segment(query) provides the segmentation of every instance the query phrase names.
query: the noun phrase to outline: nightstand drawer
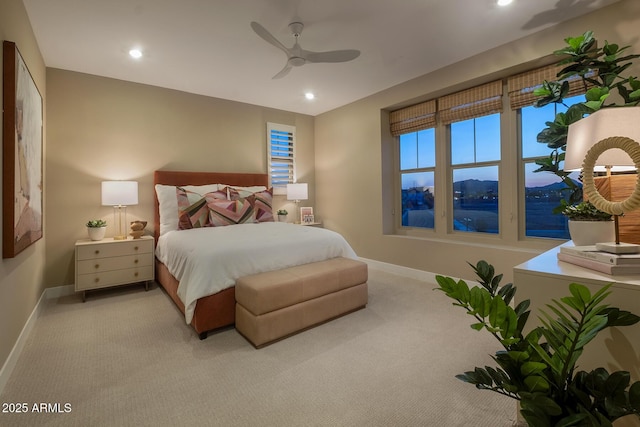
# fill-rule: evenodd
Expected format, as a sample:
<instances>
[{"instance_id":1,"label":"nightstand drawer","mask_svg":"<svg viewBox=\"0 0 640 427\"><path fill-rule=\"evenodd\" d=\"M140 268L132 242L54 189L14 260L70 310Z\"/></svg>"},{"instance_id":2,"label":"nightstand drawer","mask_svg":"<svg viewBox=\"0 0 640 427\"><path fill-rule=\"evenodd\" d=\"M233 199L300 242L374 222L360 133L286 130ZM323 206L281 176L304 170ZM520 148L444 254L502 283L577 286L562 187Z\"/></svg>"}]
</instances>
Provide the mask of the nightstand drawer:
<instances>
[{"instance_id":1,"label":"nightstand drawer","mask_svg":"<svg viewBox=\"0 0 640 427\"><path fill-rule=\"evenodd\" d=\"M137 239L135 240L118 242L116 243L111 243L83 245L77 246L77 260L83 260L128 255L134 255L140 253L149 253L153 252L153 240L149 239Z\"/></svg>"},{"instance_id":2,"label":"nightstand drawer","mask_svg":"<svg viewBox=\"0 0 640 427\"><path fill-rule=\"evenodd\" d=\"M131 283L153 280L154 276L153 266L149 265L144 267L121 269L122 270L107 271L89 274L78 274L76 282L76 290L84 290L93 289Z\"/></svg>"},{"instance_id":3,"label":"nightstand drawer","mask_svg":"<svg viewBox=\"0 0 640 427\"><path fill-rule=\"evenodd\" d=\"M153 264L153 259L146 254L139 255L133 255L103 258L98 258L90 260L82 260L77 263L78 274L85 274L138 267L149 266Z\"/></svg>"}]
</instances>

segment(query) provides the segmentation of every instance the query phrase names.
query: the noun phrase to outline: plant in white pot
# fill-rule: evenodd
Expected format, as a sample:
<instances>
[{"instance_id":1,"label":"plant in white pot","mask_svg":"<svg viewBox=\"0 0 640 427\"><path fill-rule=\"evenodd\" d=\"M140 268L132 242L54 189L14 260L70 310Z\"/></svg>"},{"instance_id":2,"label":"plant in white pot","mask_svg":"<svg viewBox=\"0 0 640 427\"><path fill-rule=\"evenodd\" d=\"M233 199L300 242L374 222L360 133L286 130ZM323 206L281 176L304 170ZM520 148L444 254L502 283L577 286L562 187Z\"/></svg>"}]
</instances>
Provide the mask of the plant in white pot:
<instances>
[{"instance_id":1,"label":"plant in white pot","mask_svg":"<svg viewBox=\"0 0 640 427\"><path fill-rule=\"evenodd\" d=\"M284 209L280 209L277 211L278 221L281 222L287 222L287 219L288 211Z\"/></svg>"},{"instance_id":2,"label":"plant in white pot","mask_svg":"<svg viewBox=\"0 0 640 427\"><path fill-rule=\"evenodd\" d=\"M595 245L596 243L611 242L615 240L615 227L612 215L599 210L587 200L573 205L569 205L563 200L563 206L561 211L568 219L569 232L574 245L578 246Z\"/></svg>"},{"instance_id":3,"label":"plant in white pot","mask_svg":"<svg viewBox=\"0 0 640 427\"><path fill-rule=\"evenodd\" d=\"M94 241L98 241L103 239L106 233L106 229L107 225L106 221L99 219L94 220L89 220L86 224L87 229L88 233L90 239Z\"/></svg>"}]
</instances>

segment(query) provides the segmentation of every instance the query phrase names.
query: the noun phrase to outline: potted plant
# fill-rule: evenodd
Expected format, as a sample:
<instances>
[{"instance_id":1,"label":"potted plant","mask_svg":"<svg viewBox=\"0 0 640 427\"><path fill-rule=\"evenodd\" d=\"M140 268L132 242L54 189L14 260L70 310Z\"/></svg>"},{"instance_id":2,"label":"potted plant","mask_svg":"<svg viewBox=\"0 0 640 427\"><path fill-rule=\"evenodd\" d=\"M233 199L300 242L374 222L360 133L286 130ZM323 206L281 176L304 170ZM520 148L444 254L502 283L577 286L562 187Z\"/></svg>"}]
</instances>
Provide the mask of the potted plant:
<instances>
[{"instance_id":1,"label":"potted plant","mask_svg":"<svg viewBox=\"0 0 640 427\"><path fill-rule=\"evenodd\" d=\"M90 240L97 241L102 240L105 236L107 224L105 220L99 219L89 220L86 224L87 229Z\"/></svg>"},{"instance_id":2,"label":"potted plant","mask_svg":"<svg viewBox=\"0 0 640 427\"><path fill-rule=\"evenodd\" d=\"M558 81L545 82L533 92L539 97L535 105L540 107L553 103L562 104L568 109L557 114L553 122L546 122L546 127L537 136L537 141L546 145L552 150L548 158L537 160L536 164L540 167L535 172L550 172L560 177L567 187L569 203L576 203L582 200L582 187L576 184L559 164L564 160L569 126L587 115L604 108L635 106L640 105L640 80L633 76L622 75L640 55L625 53L629 46L622 47L607 41L600 45L591 30L579 36L565 38L566 46L553 54L564 57L557 65L566 65L557 75ZM568 106L564 103L564 99L571 96L568 79L580 78L586 89L585 101ZM609 97L617 92L618 104Z\"/></svg>"},{"instance_id":3,"label":"potted plant","mask_svg":"<svg viewBox=\"0 0 640 427\"><path fill-rule=\"evenodd\" d=\"M485 329L498 340L502 348L493 357L498 367L480 367L456 376L460 380L473 384L480 390L490 390L519 401L521 415L530 427L575 426L610 426L615 419L640 414L640 381L630 384L630 373L626 371L609 372L601 367L588 372L578 370L578 360L588 344L605 328L634 325L640 321L639 316L602 303L610 293L610 283L592 295L587 287L575 283L569 284L570 295L548 304L549 312L541 311L541 325L524 335L525 326L529 317L529 299L515 305L511 303L517 289L510 283L500 287L502 274L495 275L493 266L484 261L479 261L476 266L471 265L479 279L480 286L470 288L464 281L436 275L439 289L454 301L452 305L461 307L475 319L471 327L477 331Z\"/></svg>"},{"instance_id":4,"label":"potted plant","mask_svg":"<svg viewBox=\"0 0 640 427\"><path fill-rule=\"evenodd\" d=\"M562 208L561 213L568 218L569 232L574 245L578 246L593 245L599 242L611 242L615 240L615 229L612 215L599 210L588 201L584 201L577 204L570 205L563 199L561 203Z\"/></svg>"},{"instance_id":5,"label":"potted plant","mask_svg":"<svg viewBox=\"0 0 640 427\"><path fill-rule=\"evenodd\" d=\"M287 222L287 217L288 213L286 209L280 209L277 211L278 221L281 222Z\"/></svg>"}]
</instances>

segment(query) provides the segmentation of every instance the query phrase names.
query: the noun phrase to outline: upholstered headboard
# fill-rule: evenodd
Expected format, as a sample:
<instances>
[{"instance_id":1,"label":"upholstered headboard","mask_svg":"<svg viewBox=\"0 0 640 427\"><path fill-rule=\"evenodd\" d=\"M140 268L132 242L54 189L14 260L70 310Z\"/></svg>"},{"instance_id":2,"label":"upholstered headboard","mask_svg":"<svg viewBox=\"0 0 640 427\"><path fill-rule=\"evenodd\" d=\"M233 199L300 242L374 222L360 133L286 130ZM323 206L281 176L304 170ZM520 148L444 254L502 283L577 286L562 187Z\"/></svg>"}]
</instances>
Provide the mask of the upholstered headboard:
<instances>
[{"instance_id":1,"label":"upholstered headboard","mask_svg":"<svg viewBox=\"0 0 640 427\"><path fill-rule=\"evenodd\" d=\"M155 185L158 184L182 186L189 185L221 184L225 184L237 186L255 186L259 185L268 186L268 174L238 173L202 172L176 171L167 171L159 170L154 172L154 235L157 242L160 231L159 202L155 190Z\"/></svg>"}]
</instances>

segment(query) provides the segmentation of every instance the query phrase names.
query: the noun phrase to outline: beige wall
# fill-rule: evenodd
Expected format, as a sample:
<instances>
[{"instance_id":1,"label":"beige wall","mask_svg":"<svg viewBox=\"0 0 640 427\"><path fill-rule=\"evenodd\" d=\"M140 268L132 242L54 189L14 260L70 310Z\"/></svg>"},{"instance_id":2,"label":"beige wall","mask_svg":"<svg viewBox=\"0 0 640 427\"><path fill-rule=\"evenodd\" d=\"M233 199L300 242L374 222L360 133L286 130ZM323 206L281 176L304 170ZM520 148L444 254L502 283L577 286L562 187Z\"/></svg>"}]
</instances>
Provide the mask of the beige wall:
<instances>
[{"instance_id":1,"label":"beige wall","mask_svg":"<svg viewBox=\"0 0 640 427\"><path fill-rule=\"evenodd\" d=\"M266 173L266 121L296 126L297 140L296 156L298 181L310 183L310 200L304 205L314 206L314 117L133 83L56 69L47 69L48 95L47 109L49 117L46 186L45 195L50 202L46 214L47 250L45 283L48 287L74 283L74 241L86 237L85 222L92 218L103 218L113 224L112 208L101 206L100 181L118 179L139 181L139 205L128 207L128 219L141 219L149 221L149 233L153 224L153 171L158 169L177 170ZM288 203L283 196L276 196L274 202L276 208ZM106 236L113 235L115 229L111 226Z\"/></svg>"},{"instance_id":2,"label":"beige wall","mask_svg":"<svg viewBox=\"0 0 640 427\"><path fill-rule=\"evenodd\" d=\"M563 45L563 38L579 35L588 30L593 30L600 41L609 40L623 45L630 44L634 53L640 53L640 3L636 0L624 0L619 3L597 12L581 17L559 27L549 29L389 89L352 104L318 116L315 122L317 202L317 211L324 219L327 226L344 234L359 256L380 261L462 278L473 278L473 273L466 263L484 259L495 265L497 271L505 273L505 280L512 280L512 267L559 243L542 239L518 242L517 218L518 214L517 187L517 171L513 165L502 165L501 201L514 216L514 221L501 217L502 240L467 235L401 236L385 233L395 220L391 214L393 208L394 164L393 156L395 143L388 131L387 118L381 110L420 99L429 99L464 88L461 84L469 85L490 81L507 69L515 70L524 64L538 61ZM516 129L502 129L510 141L515 141ZM633 75L640 75L640 69L635 69Z\"/></svg>"},{"instance_id":3,"label":"beige wall","mask_svg":"<svg viewBox=\"0 0 640 427\"><path fill-rule=\"evenodd\" d=\"M3 366L29 316L34 308L43 290L43 276L45 257L45 237L38 241L12 259L3 259L0 265L0 367ZM0 40L7 40L15 42L42 95L46 100L45 66L21 0L1 0L0 5ZM2 92L2 88L0 84L0 99ZM46 111L45 113L45 130L46 128Z\"/></svg>"}]
</instances>

